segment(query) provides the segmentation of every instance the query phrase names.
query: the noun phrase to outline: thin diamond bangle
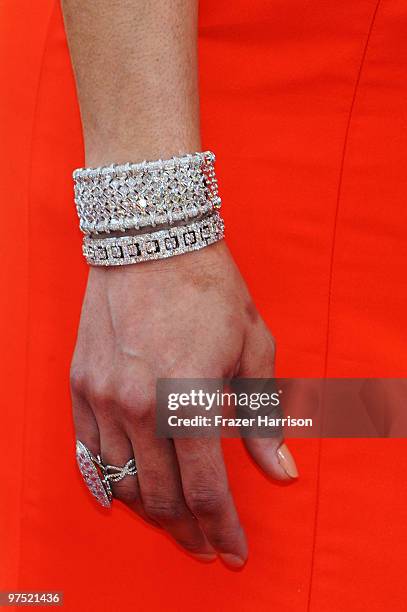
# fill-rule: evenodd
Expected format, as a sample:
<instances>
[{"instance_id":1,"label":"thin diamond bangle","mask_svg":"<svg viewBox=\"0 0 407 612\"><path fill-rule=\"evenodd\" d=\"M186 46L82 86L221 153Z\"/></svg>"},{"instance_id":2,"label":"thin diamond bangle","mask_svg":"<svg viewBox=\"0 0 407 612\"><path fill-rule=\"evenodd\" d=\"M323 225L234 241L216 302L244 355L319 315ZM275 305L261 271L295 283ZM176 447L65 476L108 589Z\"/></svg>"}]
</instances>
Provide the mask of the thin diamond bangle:
<instances>
[{"instance_id":1,"label":"thin diamond bangle","mask_svg":"<svg viewBox=\"0 0 407 612\"><path fill-rule=\"evenodd\" d=\"M83 253L88 263L92 265L105 266L124 265L166 258L195 251L203 248L224 238L224 222L217 211L210 215L182 226L177 226L139 235L104 238L96 238L84 237L83 244Z\"/></svg>"}]
</instances>

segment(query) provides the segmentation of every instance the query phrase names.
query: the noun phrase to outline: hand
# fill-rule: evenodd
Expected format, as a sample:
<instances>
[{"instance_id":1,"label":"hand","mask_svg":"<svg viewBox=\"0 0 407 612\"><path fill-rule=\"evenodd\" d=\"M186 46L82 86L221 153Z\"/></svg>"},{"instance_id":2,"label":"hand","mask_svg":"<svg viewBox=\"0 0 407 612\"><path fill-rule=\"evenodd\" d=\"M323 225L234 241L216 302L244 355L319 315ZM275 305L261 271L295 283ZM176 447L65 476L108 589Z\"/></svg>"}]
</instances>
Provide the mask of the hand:
<instances>
[{"instance_id":1,"label":"hand","mask_svg":"<svg viewBox=\"0 0 407 612\"><path fill-rule=\"evenodd\" d=\"M137 478L127 477L113 486L114 495L145 519L166 529L182 547L201 560L210 560L219 555L228 566L239 567L244 564L248 553L246 540L229 487L219 438L162 440L155 436L155 386L157 378L217 378L234 376L269 377L273 376L274 342L256 308L223 240L201 251L160 261L115 268L91 268L83 308L71 374L74 417L77 437L96 454L100 453L105 463L121 466L134 454L138 470ZM271 439L246 439L249 452L267 474L281 480L289 480L297 475L294 462L285 444Z\"/></svg>"}]
</instances>

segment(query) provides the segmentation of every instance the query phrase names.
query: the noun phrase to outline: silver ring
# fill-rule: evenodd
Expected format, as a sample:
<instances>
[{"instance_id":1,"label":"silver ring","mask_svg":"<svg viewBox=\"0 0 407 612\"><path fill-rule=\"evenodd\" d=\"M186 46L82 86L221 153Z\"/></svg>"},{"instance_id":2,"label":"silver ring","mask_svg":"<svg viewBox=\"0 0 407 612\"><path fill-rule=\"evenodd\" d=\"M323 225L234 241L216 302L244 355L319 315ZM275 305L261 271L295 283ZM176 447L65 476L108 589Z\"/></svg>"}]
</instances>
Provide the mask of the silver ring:
<instances>
[{"instance_id":1,"label":"silver ring","mask_svg":"<svg viewBox=\"0 0 407 612\"><path fill-rule=\"evenodd\" d=\"M118 482L127 476L134 476L138 473L134 457L128 460L124 466L105 465L99 455L94 455L80 440L76 440L76 458L80 472L87 487L92 494L103 507L110 508L112 503L113 495L111 483Z\"/></svg>"},{"instance_id":2,"label":"silver ring","mask_svg":"<svg viewBox=\"0 0 407 612\"><path fill-rule=\"evenodd\" d=\"M136 463L134 458L131 458L123 467L119 467L111 465L104 466L105 472L105 479L110 482L118 482L126 476L135 476L137 473Z\"/></svg>"}]
</instances>

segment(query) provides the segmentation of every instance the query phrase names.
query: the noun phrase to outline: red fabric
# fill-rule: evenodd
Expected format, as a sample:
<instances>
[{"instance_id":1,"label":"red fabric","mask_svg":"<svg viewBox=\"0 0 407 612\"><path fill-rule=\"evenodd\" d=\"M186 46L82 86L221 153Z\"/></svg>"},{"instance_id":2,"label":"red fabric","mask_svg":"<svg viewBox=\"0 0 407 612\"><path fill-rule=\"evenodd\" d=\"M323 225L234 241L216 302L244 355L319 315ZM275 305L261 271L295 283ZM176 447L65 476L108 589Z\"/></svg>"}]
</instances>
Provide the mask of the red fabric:
<instances>
[{"instance_id":1,"label":"red fabric","mask_svg":"<svg viewBox=\"0 0 407 612\"><path fill-rule=\"evenodd\" d=\"M83 487L75 465L68 374L87 271L80 249L81 240L72 199L70 171L83 162L81 130L73 80L58 1L5 0L0 4L1 153L2 214L1 267L2 407L0 437L3 463L2 472L0 520L0 590L64 590L66 610L245 610L291 612L379 611L404 609L407 593L403 567L407 545L407 456L405 440L290 440L302 478L290 488L269 483L251 462L238 441L227 442L226 452L233 488L250 543L250 561L241 572L230 572L218 563L203 567L117 504L110 515L97 508ZM203 146L215 149L230 245L258 305L278 341L277 374L287 376L406 376L407 228L407 136L407 6L402 0L361 0L328 3L321 0L233 1L201 0L200 43Z\"/></svg>"}]
</instances>

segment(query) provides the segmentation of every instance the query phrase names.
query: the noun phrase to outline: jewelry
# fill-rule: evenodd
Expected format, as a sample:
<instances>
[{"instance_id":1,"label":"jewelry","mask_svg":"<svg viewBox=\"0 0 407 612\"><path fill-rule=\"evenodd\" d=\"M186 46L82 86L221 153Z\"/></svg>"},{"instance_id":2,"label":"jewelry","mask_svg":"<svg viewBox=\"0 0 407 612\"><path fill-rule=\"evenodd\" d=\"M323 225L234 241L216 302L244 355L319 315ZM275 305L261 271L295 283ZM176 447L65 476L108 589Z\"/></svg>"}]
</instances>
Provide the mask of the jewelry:
<instances>
[{"instance_id":1,"label":"jewelry","mask_svg":"<svg viewBox=\"0 0 407 612\"><path fill-rule=\"evenodd\" d=\"M100 456L95 457L91 452L81 441L77 440L76 445L76 456L79 469L84 480L89 490L103 507L110 508L112 499L112 493L110 485L107 485L103 473L103 465Z\"/></svg>"},{"instance_id":2,"label":"jewelry","mask_svg":"<svg viewBox=\"0 0 407 612\"><path fill-rule=\"evenodd\" d=\"M224 238L224 223L218 212L204 218L185 225L173 227L139 235L97 239L84 236L83 247L83 253L88 263L92 265L102 265L109 266L130 264L165 258L198 250L218 241Z\"/></svg>"},{"instance_id":3,"label":"jewelry","mask_svg":"<svg viewBox=\"0 0 407 612\"><path fill-rule=\"evenodd\" d=\"M137 474L137 470L135 460L136 459L132 458L122 467L113 466L113 465L105 465L105 479L110 482L118 482L126 476L133 476Z\"/></svg>"},{"instance_id":4,"label":"jewelry","mask_svg":"<svg viewBox=\"0 0 407 612\"><path fill-rule=\"evenodd\" d=\"M94 456L90 450L81 441L77 440L76 445L76 455L78 466L85 483L90 491L102 506L110 509L113 497L111 482L118 482L126 476L135 476L137 473L135 459L131 458L124 466L120 467L109 465L104 465L100 455Z\"/></svg>"},{"instance_id":5,"label":"jewelry","mask_svg":"<svg viewBox=\"0 0 407 612\"><path fill-rule=\"evenodd\" d=\"M198 217L220 207L221 200L218 194L218 185L214 169L215 156L211 151L150 162L145 161L135 164L113 165L106 167L78 169L73 172L75 201L80 222L80 228L85 234L96 233L106 233L166 224Z\"/></svg>"}]
</instances>

